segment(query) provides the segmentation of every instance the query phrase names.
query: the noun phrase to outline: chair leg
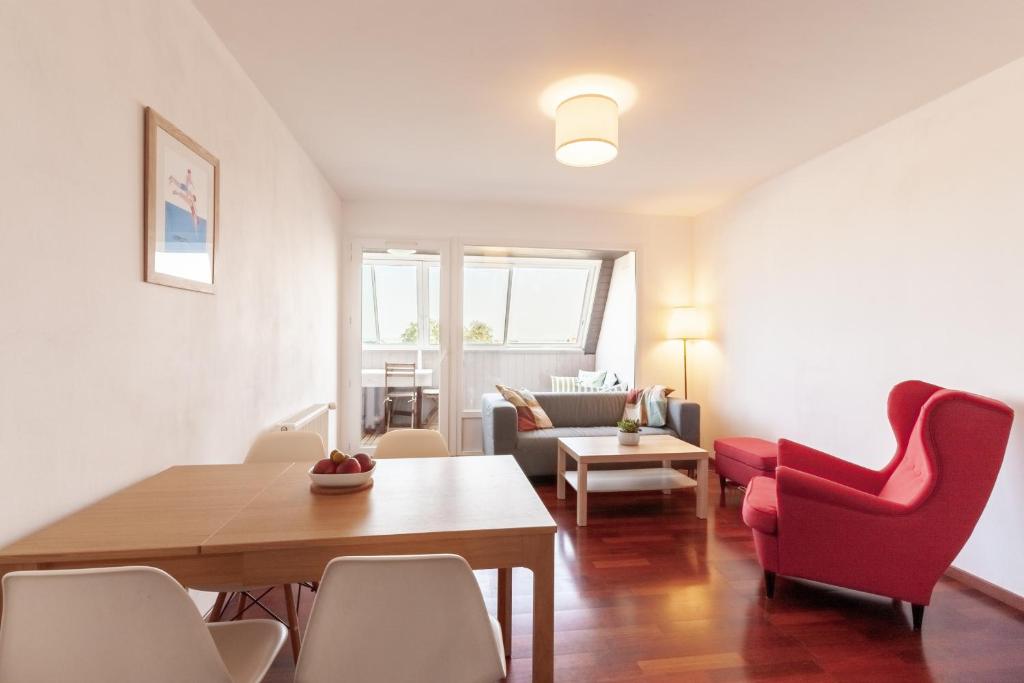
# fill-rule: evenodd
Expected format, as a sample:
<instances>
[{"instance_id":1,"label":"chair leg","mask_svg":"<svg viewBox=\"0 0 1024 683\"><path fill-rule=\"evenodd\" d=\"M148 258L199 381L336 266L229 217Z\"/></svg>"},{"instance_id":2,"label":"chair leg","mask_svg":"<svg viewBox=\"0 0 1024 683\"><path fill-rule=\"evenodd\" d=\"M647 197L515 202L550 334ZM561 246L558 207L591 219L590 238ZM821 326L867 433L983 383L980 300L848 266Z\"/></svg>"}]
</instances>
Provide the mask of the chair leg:
<instances>
[{"instance_id":1,"label":"chair leg","mask_svg":"<svg viewBox=\"0 0 1024 683\"><path fill-rule=\"evenodd\" d=\"M282 587L284 591L286 604L289 635L293 654L293 659L297 664L300 648L300 638L296 606L291 584L284 584Z\"/></svg>"},{"instance_id":2,"label":"chair leg","mask_svg":"<svg viewBox=\"0 0 1024 683\"><path fill-rule=\"evenodd\" d=\"M248 594L243 591L238 593L239 599L236 614L233 620L239 620L242 616L245 610L248 598Z\"/></svg>"},{"instance_id":3,"label":"chair leg","mask_svg":"<svg viewBox=\"0 0 1024 683\"><path fill-rule=\"evenodd\" d=\"M208 618L208 622L216 622L220 621L228 595L226 592L219 592L216 599L213 607Z\"/></svg>"},{"instance_id":4,"label":"chair leg","mask_svg":"<svg viewBox=\"0 0 1024 683\"><path fill-rule=\"evenodd\" d=\"M764 574L765 591L767 598L774 598L776 573L766 570L765 569Z\"/></svg>"},{"instance_id":5,"label":"chair leg","mask_svg":"<svg viewBox=\"0 0 1024 683\"><path fill-rule=\"evenodd\" d=\"M920 631L922 627L925 605L913 604L911 605L913 629L915 631Z\"/></svg>"}]
</instances>

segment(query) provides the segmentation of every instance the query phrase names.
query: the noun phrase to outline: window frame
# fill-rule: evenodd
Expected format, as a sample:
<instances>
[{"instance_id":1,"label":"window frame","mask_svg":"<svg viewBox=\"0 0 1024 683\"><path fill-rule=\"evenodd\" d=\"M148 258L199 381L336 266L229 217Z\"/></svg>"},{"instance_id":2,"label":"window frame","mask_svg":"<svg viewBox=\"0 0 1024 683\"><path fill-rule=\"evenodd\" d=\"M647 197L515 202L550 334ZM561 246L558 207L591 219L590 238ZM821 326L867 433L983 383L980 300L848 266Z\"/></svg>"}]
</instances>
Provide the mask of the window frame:
<instances>
[{"instance_id":1,"label":"window frame","mask_svg":"<svg viewBox=\"0 0 1024 683\"><path fill-rule=\"evenodd\" d=\"M467 267L504 269L507 273L502 343L476 343L463 339L463 349L467 351L499 351L510 352L543 351L584 352L592 321L593 309L602 261L597 259L568 259L533 257L463 256L463 277ZM397 256L364 254L361 267L371 266L372 301L377 342L362 340L363 350L435 350L440 348L440 343L430 343L429 336L430 314L429 267L440 267L440 256L431 254ZM508 336L509 322L512 310L512 289L516 267L587 270L587 281L579 315L576 342L510 342ZM375 265L415 265L417 269L417 316L418 340L412 343L380 343L380 314L376 283ZM467 321L461 320L463 327Z\"/></svg>"},{"instance_id":2,"label":"window frame","mask_svg":"<svg viewBox=\"0 0 1024 683\"><path fill-rule=\"evenodd\" d=\"M378 350L382 351L393 350L436 350L440 348L440 343L429 343L429 267L434 266L440 267L440 256L433 254L414 255L408 256L370 255L364 254L360 268L371 266L372 304L374 308L373 313L376 325L376 341L361 340L363 350ZM380 341L380 310L377 296L376 273L374 265L411 265L417 268L416 279L417 319L417 341L408 343L386 343Z\"/></svg>"},{"instance_id":3,"label":"window frame","mask_svg":"<svg viewBox=\"0 0 1024 683\"><path fill-rule=\"evenodd\" d=\"M501 344L491 344L473 343L464 339L463 344L465 350L503 350L510 351L545 350L584 351L593 313L593 305L602 262L597 259L568 259L529 257L520 257L464 256L463 268L470 264L507 269L506 300L503 335ZM587 282L579 316L577 332L577 342L510 342L508 334L509 322L512 309L512 289L516 267L585 270L587 271Z\"/></svg>"}]
</instances>

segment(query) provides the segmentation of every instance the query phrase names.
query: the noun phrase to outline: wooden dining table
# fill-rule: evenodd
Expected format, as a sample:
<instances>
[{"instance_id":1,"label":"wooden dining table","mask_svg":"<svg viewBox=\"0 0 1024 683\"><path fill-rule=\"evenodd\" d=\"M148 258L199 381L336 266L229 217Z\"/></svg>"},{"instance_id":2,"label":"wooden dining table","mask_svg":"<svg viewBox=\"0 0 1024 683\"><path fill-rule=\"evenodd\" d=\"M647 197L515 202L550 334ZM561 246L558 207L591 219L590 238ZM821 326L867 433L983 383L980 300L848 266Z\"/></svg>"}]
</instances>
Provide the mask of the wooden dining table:
<instances>
[{"instance_id":1,"label":"wooden dining table","mask_svg":"<svg viewBox=\"0 0 1024 683\"><path fill-rule=\"evenodd\" d=\"M553 681L554 593L554 521L512 457L488 455L441 458L393 459L378 461L371 489L352 494L316 495L309 490L308 463L174 466L138 482L0 549L0 577L15 570L138 565L161 567L185 586L222 585L270 585L319 580L327 563L337 556L448 553L460 554L475 569L498 568L498 615L507 655L511 653L511 568L524 567L533 573L533 615L532 680L536 682Z\"/></svg>"}]
</instances>

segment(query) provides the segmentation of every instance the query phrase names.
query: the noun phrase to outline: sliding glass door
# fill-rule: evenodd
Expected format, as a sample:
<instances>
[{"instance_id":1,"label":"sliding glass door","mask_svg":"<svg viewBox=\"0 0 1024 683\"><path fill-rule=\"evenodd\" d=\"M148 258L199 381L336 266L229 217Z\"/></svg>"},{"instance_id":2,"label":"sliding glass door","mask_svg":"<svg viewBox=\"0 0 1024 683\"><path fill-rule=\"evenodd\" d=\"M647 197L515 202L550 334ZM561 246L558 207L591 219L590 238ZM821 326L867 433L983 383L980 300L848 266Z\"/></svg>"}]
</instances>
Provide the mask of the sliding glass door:
<instances>
[{"instance_id":1,"label":"sliding glass door","mask_svg":"<svg viewBox=\"0 0 1024 683\"><path fill-rule=\"evenodd\" d=\"M342 442L350 452L373 452L382 435L394 429L420 428L438 430L448 439L450 435L448 393L447 339L443 331L448 326L448 243L419 241L398 243L363 240L352 243L348 262L349 304L358 303L347 318L347 331L343 331L343 389L345 394Z\"/></svg>"}]
</instances>

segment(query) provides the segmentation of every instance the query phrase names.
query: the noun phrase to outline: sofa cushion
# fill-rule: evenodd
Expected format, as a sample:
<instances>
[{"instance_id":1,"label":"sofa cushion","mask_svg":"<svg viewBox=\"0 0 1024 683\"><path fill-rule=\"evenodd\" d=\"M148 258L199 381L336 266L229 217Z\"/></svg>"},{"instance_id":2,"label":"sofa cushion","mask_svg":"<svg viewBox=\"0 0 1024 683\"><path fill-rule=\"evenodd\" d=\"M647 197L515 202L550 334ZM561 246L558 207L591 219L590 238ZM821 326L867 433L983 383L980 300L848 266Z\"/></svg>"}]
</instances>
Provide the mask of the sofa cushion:
<instances>
[{"instance_id":1,"label":"sofa cushion","mask_svg":"<svg viewBox=\"0 0 1024 683\"><path fill-rule=\"evenodd\" d=\"M549 418L532 393L525 389L515 390L503 385L499 384L495 386L504 399L511 403L516 409L518 419L517 426L518 431L529 431L549 428L553 426Z\"/></svg>"},{"instance_id":2,"label":"sofa cushion","mask_svg":"<svg viewBox=\"0 0 1024 683\"><path fill-rule=\"evenodd\" d=\"M776 480L765 476L757 476L749 481L742 508L742 517L747 526L767 534L775 534L778 526L777 495Z\"/></svg>"},{"instance_id":3,"label":"sofa cushion","mask_svg":"<svg viewBox=\"0 0 1024 683\"><path fill-rule=\"evenodd\" d=\"M606 371L595 371L579 370L577 376L581 385L596 388L601 387L604 383L607 373Z\"/></svg>"},{"instance_id":4,"label":"sofa cushion","mask_svg":"<svg viewBox=\"0 0 1024 683\"><path fill-rule=\"evenodd\" d=\"M614 392L610 393L555 393L535 392L534 396L547 414L555 428L568 427L613 427L621 417L626 397L625 393Z\"/></svg>"}]
</instances>

